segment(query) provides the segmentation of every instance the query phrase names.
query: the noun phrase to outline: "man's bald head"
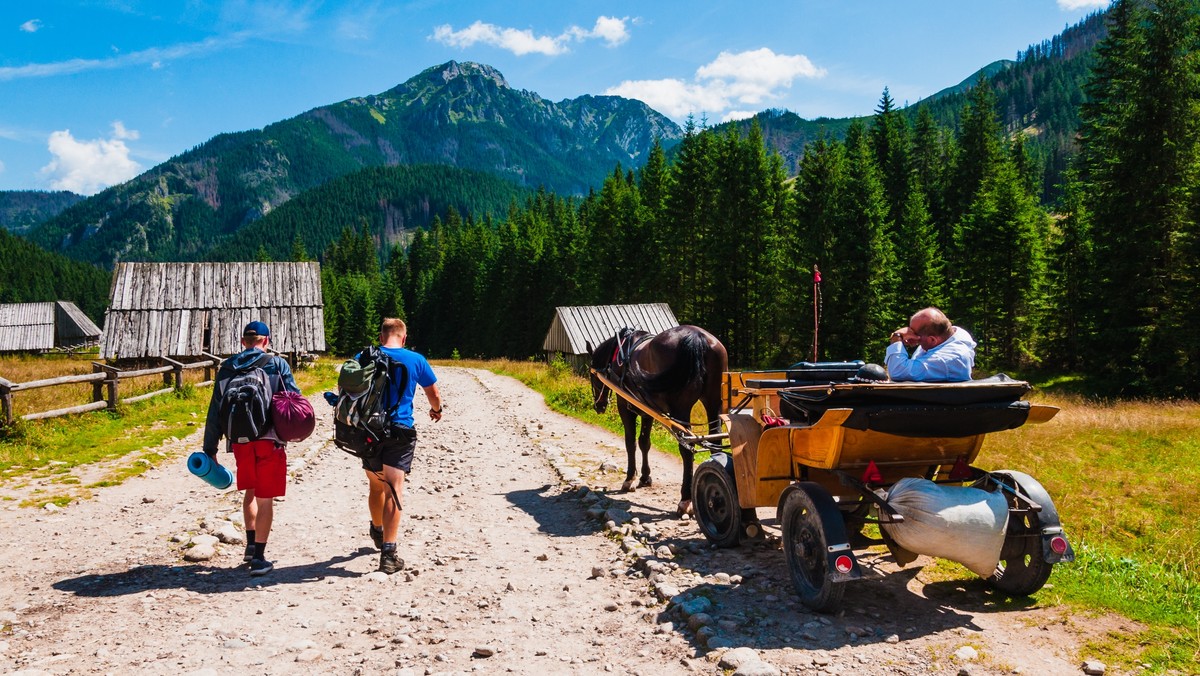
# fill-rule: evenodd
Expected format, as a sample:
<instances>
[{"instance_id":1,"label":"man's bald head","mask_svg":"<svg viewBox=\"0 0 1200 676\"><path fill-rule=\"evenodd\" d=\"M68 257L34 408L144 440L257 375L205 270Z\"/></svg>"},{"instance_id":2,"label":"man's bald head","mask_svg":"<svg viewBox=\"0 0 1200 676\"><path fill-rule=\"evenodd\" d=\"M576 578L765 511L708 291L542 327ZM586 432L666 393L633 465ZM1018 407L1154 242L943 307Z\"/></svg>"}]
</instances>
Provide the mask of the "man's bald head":
<instances>
[{"instance_id":1,"label":"man's bald head","mask_svg":"<svg viewBox=\"0 0 1200 676\"><path fill-rule=\"evenodd\" d=\"M928 307L923 310L920 310L908 320L908 325L918 333L927 336L937 336L941 338L948 338L950 331L950 321L942 311L934 307Z\"/></svg>"}]
</instances>

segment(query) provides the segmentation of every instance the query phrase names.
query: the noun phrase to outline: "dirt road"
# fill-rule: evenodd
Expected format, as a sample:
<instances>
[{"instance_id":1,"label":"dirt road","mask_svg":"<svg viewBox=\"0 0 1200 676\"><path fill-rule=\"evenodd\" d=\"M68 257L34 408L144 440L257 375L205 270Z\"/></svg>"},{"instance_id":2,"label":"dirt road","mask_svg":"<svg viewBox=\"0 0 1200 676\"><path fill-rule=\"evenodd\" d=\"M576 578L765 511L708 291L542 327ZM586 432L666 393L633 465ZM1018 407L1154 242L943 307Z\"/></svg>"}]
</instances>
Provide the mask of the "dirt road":
<instances>
[{"instance_id":1,"label":"dirt road","mask_svg":"<svg viewBox=\"0 0 1200 676\"><path fill-rule=\"evenodd\" d=\"M746 654L740 673L943 674L1082 674L1079 646L1090 636L1125 628L1119 618L1076 618L1060 607L999 610L979 581L923 584L917 566L851 586L841 615L807 614L792 593L783 556L775 539L737 550L712 551L691 522L670 513L678 498L678 459L653 456L654 487L621 494L625 454L618 436L548 411L538 394L509 379L479 370L438 368L448 412L439 425L418 421L420 441L406 495L400 549L408 569L390 577L374 572L379 558L367 534L365 478L357 462L331 445L329 408L314 395L321 424L313 438L290 449L292 472L287 497L279 503L267 554L276 570L253 579L241 563L242 545L222 544L207 562L184 561L190 538L240 522L240 493L212 489L186 472L183 459L200 445L197 434L158 449L174 458L161 467L58 511L10 506L0 512L0 670L27 673L277 674L306 673L729 673ZM632 517L622 533L605 531L606 519ZM895 570L885 556L867 557L881 570ZM763 511L768 533L776 533L773 515Z\"/></svg>"}]
</instances>

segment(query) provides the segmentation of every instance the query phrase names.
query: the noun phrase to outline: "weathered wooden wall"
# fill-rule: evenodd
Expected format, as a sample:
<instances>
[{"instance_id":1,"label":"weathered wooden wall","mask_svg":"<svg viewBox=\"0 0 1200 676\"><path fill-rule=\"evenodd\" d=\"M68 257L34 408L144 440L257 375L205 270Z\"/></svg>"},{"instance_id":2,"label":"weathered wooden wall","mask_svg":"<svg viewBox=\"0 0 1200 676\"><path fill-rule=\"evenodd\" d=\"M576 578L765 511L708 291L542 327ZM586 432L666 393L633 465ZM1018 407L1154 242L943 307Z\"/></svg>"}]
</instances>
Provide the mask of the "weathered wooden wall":
<instances>
[{"instance_id":1,"label":"weathered wooden wall","mask_svg":"<svg viewBox=\"0 0 1200 676\"><path fill-rule=\"evenodd\" d=\"M0 304L0 352L13 351L35 351L50 350L58 346L71 345L99 339L101 331L87 316L72 303L64 301L51 302Z\"/></svg>"},{"instance_id":2,"label":"weathered wooden wall","mask_svg":"<svg viewBox=\"0 0 1200 676\"><path fill-rule=\"evenodd\" d=\"M168 356L198 356L205 352L226 356L242 350L239 342L244 325L253 320L265 321L271 329L271 348L279 352L321 352L325 347L319 263L123 263L116 269L100 352L103 358L134 358Z\"/></svg>"}]
</instances>

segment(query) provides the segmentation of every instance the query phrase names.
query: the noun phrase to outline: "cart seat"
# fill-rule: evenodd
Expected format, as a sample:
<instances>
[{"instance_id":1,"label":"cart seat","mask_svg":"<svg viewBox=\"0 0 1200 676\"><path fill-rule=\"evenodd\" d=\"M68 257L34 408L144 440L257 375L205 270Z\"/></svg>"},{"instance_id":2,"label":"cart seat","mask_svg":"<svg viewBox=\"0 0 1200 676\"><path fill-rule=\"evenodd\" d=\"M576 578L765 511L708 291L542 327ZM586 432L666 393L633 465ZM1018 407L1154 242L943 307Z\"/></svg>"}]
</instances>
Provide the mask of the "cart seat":
<instances>
[{"instance_id":1,"label":"cart seat","mask_svg":"<svg viewBox=\"0 0 1200 676\"><path fill-rule=\"evenodd\" d=\"M853 409L843 426L852 429L877 431L905 437L963 437L1012 429L1024 425L1029 415L1030 403L1019 399L1032 388L1027 382L1014 380L1003 374L989 378L959 383L917 383L903 382L851 383L781 389L779 393L781 415L803 425L814 425L828 409Z\"/></svg>"}]
</instances>

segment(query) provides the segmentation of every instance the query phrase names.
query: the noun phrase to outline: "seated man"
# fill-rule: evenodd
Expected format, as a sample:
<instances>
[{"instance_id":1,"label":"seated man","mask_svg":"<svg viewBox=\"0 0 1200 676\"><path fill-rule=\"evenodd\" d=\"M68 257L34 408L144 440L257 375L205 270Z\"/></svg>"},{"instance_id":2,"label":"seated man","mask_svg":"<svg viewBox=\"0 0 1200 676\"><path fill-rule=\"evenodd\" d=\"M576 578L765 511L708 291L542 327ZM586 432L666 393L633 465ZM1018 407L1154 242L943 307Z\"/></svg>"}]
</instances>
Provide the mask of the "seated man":
<instances>
[{"instance_id":1,"label":"seated man","mask_svg":"<svg viewBox=\"0 0 1200 676\"><path fill-rule=\"evenodd\" d=\"M943 312L930 306L912 315L908 326L899 329L892 333L885 356L885 362L891 379L895 381L958 382L970 380L973 367L976 343L966 330L952 325ZM916 348L910 356L906 348Z\"/></svg>"}]
</instances>

